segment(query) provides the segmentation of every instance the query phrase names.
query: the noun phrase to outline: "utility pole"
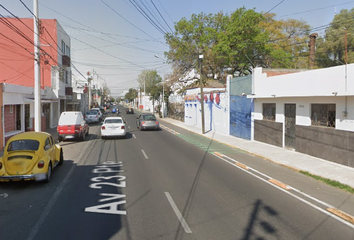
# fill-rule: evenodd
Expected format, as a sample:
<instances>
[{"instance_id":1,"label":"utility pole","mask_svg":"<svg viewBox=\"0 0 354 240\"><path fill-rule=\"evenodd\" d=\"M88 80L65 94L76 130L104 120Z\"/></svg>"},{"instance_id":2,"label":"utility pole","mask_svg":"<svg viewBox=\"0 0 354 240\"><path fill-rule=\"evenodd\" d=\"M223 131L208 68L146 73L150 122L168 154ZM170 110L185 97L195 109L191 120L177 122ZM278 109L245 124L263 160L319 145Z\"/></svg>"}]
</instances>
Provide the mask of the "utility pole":
<instances>
[{"instance_id":1,"label":"utility pole","mask_svg":"<svg viewBox=\"0 0 354 240\"><path fill-rule=\"evenodd\" d=\"M34 117L35 127L34 125L36 133L41 131L41 96L40 75L40 47L39 30L40 24L38 14L38 0L34 0L33 2L34 16L34 68L35 66L34 73L34 98L35 102L34 107L35 113Z\"/></svg>"},{"instance_id":2,"label":"utility pole","mask_svg":"<svg viewBox=\"0 0 354 240\"><path fill-rule=\"evenodd\" d=\"M90 77L90 73L89 71L87 72L88 78L87 76L88 82L88 95L89 93L88 98L88 110L91 110L91 100L92 102L91 97L92 97L91 94L91 81L92 81Z\"/></svg>"},{"instance_id":3,"label":"utility pole","mask_svg":"<svg viewBox=\"0 0 354 240\"><path fill-rule=\"evenodd\" d=\"M203 89L202 72L203 56L202 54L199 55L200 65L200 84L201 100L201 112L202 128L202 134L205 134L204 116L204 98Z\"/></svg>"},{"instance_id":4,"label":"utility pole","mask_svg":"<svg viewBox=\"0 0 354 240\"><path fill-rule=\"evenodd\" d=\"M163 76L163 85L162 100L162 118L164 118L165 111L164 104L164 81L165 81Z\"/></svg>"}]
</instances>

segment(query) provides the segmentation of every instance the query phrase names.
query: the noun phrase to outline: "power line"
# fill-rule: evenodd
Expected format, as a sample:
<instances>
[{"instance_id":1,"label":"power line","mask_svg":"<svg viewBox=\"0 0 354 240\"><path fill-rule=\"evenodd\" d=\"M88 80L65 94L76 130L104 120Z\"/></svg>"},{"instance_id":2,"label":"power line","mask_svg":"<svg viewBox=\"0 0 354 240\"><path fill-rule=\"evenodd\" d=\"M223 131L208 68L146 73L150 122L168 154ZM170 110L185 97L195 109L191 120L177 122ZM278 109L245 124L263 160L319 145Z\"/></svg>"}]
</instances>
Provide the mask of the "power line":
<instances>
[{"instance_id":1,"label":"power line","mask_svg":"<svg viewBox=\"0 0 354 240\"><path fill-rule=\"evenodd\" d=\"M351 3L353 3L354 1L349 1L351 2L348 2L340 4L333 5L325 7L318 8L314 9L306 10L307 11L298 12L286 15L283 15L279 17L284 17L296 15L304 13L308 13L321 10L329 8L337 7L338 6L345 5Z\"/></svg>"},{"instance_id":2,"label":"power line","mask_svg":"<svg viewBox=\"0 0 354 240\"><path fill-rule=\"evenodd\" d=\"M33 16L35 16L33 12L29 9L25 3L24 4L22 0L19 0L25 7L32 15Z\"/></svg>"},{"instance_id":3,"label":"power line","mask_svg":"<svg viewBox=\"0 0 354 240\"><path fill-rule=\"evenodd\" d=\"M122 18L131 25L133 26L148 36L153 39L157 41L158 42L159 42L158 40L147 33L132 23L125 18L115 10L112 7L102 0L100 1L103 3L115 13Z\"/></svg>"},{"instance_id":4,"label":"power line","mask_svg":"<svg viewBox=\"0 0 354 240\"><path fill-rule=\"evenodd\" d=\"M160 1L161 0L158 0L158 1L164 10L167 15L173 24L173 22L174 22L164 7ZM173 32L173 31L172 30L172 32Z\"/></svg>"},{"instance_id":5,"label":"power line","mask_svg":"<svg viewBox=\"0 0 354 240\"><path fill-rule=\"evenodd\" d=\"M268 13L274 9L286 0L283 0L280 2L268 11L266 12Z\"/></svg>"},{"instance_id":6,"label":"power line","mask_svg":"<svg viewBox=\"0 0 354 240\"><path fill-rule=\"evenodd\" d=\"M168 24L164 18L161 14L157 7L156 6L153 2L152 0L151 1L151 2L155 8L157 12L158 12L160 16L168 27L170 30L172 34L173 31Z\"/></svg>"}]
</instances>

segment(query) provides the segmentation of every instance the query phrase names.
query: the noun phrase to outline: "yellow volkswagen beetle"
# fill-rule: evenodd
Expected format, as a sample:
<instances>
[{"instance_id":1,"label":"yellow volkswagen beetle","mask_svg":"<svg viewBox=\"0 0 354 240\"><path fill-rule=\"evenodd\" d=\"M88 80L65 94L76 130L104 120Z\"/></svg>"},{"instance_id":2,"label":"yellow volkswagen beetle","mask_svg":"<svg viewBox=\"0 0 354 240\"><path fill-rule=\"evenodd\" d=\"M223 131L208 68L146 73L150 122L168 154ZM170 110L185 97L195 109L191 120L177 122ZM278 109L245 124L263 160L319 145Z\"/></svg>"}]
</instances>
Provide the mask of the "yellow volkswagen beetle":
<instances>
[{"instance_id":1,"label":"yellow volkswagen beetle","mask_svg":"<svg viewBox=\"0 0 354 240\"><path fill-rule=\"evenodd\" d=\"M32 180L50 182L52 171L56 166L63 164L64 160L62 147L54 142L53 138L49 133L43 132L24 132L16 135L10 138L5 147L3 155L0 159L0 181L11 181Z\"/></svg>"}]
</instances>

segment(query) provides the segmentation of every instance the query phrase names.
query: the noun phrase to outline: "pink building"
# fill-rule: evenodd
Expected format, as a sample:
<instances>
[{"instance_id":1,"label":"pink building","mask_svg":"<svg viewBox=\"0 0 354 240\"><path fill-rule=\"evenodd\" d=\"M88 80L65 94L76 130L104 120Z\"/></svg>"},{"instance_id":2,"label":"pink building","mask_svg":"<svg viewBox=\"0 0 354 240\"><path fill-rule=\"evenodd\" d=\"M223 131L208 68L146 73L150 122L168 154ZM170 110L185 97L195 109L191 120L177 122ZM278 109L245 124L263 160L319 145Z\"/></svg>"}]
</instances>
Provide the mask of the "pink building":
<instances>
[{"instance_id":1,"label":"pink building","mask_svg":"<svg viewBox=\"0 0 354 240\"><path fill-rule=\"evenodd\" d=\"M0 143L2 147L8 138L18 133L26 131L30 131L34 129L34 42L34 19L1 18L0 29L0 52L1 58L0 65L0 81L3 91L1 103L3 113L1 119ZM42 131L56 126L61 112L67 110L71 110L69 102L71 102L73 93L71 84L70 49L70 37L55 19L41 19L39 36L41 45L40 70L42 118L41 123Z\"/></svg>"}]
</instances>

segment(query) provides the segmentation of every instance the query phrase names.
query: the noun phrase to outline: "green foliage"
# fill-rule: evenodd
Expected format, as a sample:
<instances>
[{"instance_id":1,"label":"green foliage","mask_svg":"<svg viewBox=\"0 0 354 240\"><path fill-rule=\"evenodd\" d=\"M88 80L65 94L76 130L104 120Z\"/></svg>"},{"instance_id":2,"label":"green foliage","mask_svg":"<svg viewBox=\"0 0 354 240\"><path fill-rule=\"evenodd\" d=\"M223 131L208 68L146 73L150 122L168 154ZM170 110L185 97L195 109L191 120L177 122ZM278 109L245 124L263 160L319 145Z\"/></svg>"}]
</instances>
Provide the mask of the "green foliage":
<instances>
[{"instance_id":1,"label":"green foliage","mask_svg":"<svg viewBox=\"0 0 354 240\"><path fill-rule=\"evenodd\" d=\"M307 176L311 177L328 185L341 189L353 194L354 192L354 188L350 187L349 185L343 184L337 181L325 178L315 175L312 174L306 171L301 171L299 172Z\"/></svg>"},{"instance_id":2,"label":"green foliage","mask_svg":"<svg viewBox=\"0 0 354 240\"><path fill-rule=\"evenodd\" d=\"M209 78L224 79L226 74L231 74L246 75L251 73L252 69L256 66L276 68L306 68L308 65L308 45L310 30L310 26L303 21L293 19L283 20L275 20L275 14L265 13L258 13L253 9L240 8L228 15L221 12L214 14L193 14L190 19L183 18L175 24L175 32L166 34L165 39L169 47L169 51L164 53L170 63L173 65L173 69L181 75L193 68L200 69L199 54L204 54L202 71L204 83Z\"/></svg>"},{"instance_id":3,"label":"green foliage","mask_svg":"<svg viewBox=\"0 0 354 240\"><path fill-rule=\"evenodd\" d=\"M134 100L135 99L136 99L138 95L138 91L136 89L130 88L128 92L128 93L125 94L125 100L126 98L129 102L133 102Z\"/></svg>"},{"instance_id":4,"label":"green foliage","mask_svg":"<svg viewBox=\"0 0 354 240\"><path fill-rule=\"evenodd\" d=\"M223 31L218 31L217 35L218 37L218 41L213 50L215 54L222 64L230 68L232 73L237 73L240 75L248 75L252 70L255 64L262 65L262 56L265 56L266 50L265 45L268 39L268 35L262 30L259 24L263 19L263 15L252 10L247 10L244 8L240 8L231 14L231 15L224 23Z\"/></svg>"},{"instance_id":5,"label":"green foliage","mask_svg":"<svg viewBox=\"0 0 354 240\"><path fill-rule=\"evenodd\" d=\"M153 102L153 104L156 99L157 101L160 97L161 92L162 94L162 86L161 84L157 84L153 86L150 89L150 101L151 99Z\"/></svg>"},{"instance_id":6,"label":"green foliage","mask_svg":"<svg viewBox=\"0 0 354 240\"><path fill-rule=\"evenodd\" d=\"M166 34L165 37L166 41L170 48L170 50L165 53L169 63L172 63L174 70L180 74L184 74L191 69L199 67L199 54L204 54L203 65L204 73L206 74L210 73L215 74L220 72L220 61L214 54L212 49L216 44L218 40L217 32L223 28L223 23L226 19L222 12L215 15L201 13L199 14L192 14L190 21L183 17L175 26L175 32Z\"/></svg>"},{"instance_id":7,"label":"green foliage","mask_svg":"<svg viewBox=\"0 0 354 240\"><path fill-rule=\"evenodd\" d=\"M144 84L145 86L146 95L151 94L152 91L154 91L154 89L158 83L162 82L162 78L158 75L156 70L144 70L139 74L138 79L139 86L141 91L144 91Z\"/></svg>"},{"instance_id":8,"label":"green foliage","mask_svg":"<svg viewBox=\"0 0 354 240\"><path fill-rule=\"evenodd\" d=\"M345 64L345 36L347 36L347 63L354 63L354 34L353 36L354 28L354 8L350 10L344 9L338 14L336 14L333 20L330 25L326 30L326 35L322 38L318 39L317 44L316 59L319 67L326 67L340 65Z\"/></svg>"},{"instance_id":9,"label":"green foliage","mask_svg":"<svg viewBox=\"0 0 354 240\"><path fill-rule=\"evenodd\" d=\"M276 68L308 68L308 45L310 30L310 26L303 21L293 19L281 20L275 20L275 14L265 13L264 16L264 20L260 23L260 27L265 31L269 38L266 48L268 53L264 57L263 62L267 67Z\"/></svg>"}]
</instances>

